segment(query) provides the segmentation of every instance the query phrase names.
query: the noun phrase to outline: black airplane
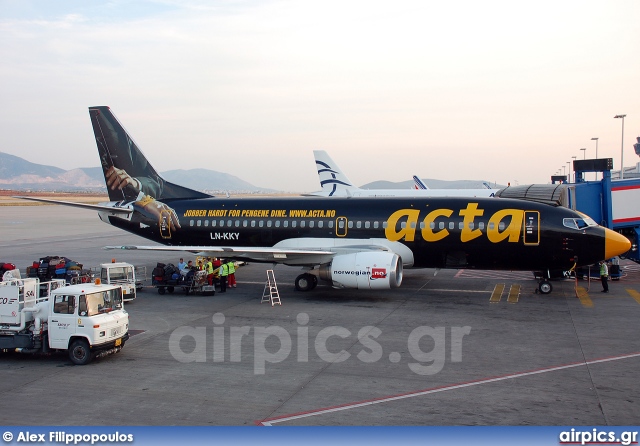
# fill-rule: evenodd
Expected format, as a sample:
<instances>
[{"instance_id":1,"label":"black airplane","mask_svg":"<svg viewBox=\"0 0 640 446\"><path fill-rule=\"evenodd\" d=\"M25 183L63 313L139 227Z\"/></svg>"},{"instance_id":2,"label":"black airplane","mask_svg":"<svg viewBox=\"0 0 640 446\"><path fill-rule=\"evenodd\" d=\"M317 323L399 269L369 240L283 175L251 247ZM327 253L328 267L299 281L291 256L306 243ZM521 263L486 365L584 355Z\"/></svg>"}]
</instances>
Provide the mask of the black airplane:
<instances>
[{"instance_id":1,"label":"black airplane","mask_svg":"<svg viewBox=\"0 0 640 446\"><path fill-rule=\"evenodd\" d=\"M127 249L184 251L206 256L299 266L307 270L295 280L296 290L312 290L321 278L337 288L386 289L401 286L404 267L428 268L465 268L539 271L568 270L575 266L587 265L622 254L632 248L629 240L616 232L600 226L587 216L563 207L515 199L455 197L269 197L255 198L215 197L168 182L157 173L107 106L89 108L101 163L105 176L110 202L98 205L87 205L65 202L56 203L98 210L101 220L127 231L159 243L165 246L125 246L116 248ZM540 292L551 292L551 285L546 279L539 283Z\"/></svg>"}]
</instances>

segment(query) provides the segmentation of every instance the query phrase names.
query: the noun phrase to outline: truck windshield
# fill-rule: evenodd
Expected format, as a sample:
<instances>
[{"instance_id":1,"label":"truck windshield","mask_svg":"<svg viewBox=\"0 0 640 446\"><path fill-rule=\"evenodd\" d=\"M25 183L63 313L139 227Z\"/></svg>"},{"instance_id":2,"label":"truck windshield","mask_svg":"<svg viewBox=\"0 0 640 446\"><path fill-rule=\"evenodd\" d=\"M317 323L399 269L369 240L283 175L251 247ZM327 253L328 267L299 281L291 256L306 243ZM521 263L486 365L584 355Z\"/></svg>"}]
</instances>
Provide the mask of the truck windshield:
<instances>
[{"instance_id":1,"label":"truck windshield","mask_svg":"<svg viewBox=\"0 0 640 446\"><path fill-rule=\"evenodd\" d=\"M93 316L98 314L105 313L122 308L122 296L120 288L112 289L88 294L80 296L79 303L79 316Z\"/></svg>"},{"instance_id":2,"label":"truck windshield","mask_svg":"<svg viewBox=\"0 0 640 446\"><path fill-rule=\"evenodd\" d=\"M133 269L130 267L112 267L114 268L103 269L101 274L102 280L108 283L115 283L123 281L128 281L132 280L133 276Z\"/></svg>"}]
</instances>

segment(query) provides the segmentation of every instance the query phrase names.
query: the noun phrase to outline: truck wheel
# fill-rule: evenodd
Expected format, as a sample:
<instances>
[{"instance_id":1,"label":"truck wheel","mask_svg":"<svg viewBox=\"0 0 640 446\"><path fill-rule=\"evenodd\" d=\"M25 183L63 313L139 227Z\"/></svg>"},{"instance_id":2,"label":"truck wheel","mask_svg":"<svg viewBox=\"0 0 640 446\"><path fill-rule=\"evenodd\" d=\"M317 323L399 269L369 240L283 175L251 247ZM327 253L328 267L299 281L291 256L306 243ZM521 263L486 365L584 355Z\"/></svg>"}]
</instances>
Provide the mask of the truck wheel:
<instances>
[{"instance_id":1,"label":"truck wheel","mask_svg":"<svg viewBox=\"0 0 640 446\"><path fill-rule=\"evenodd\" d=\"M174 290L174 287L173 286L169 286L168 288L167 286L167 291L171 294L173 294Z\"/></svg>"},{"instance_id":2,"label":"truck wheel","mask_svg":"<svg viewBox=\"0 0 640 446\"><path fill-rule=\"evenodd\" d=\"M82 339L77 339L72 342L69 351L69 357L72 362L76 365L86 365L91 361L92 357L89 345L86 340Z\"/></svg>"},{"instance_id":3,"label":"truck wheel","mask_svg":"<svg viewBox=\"0 0 640 446\"><path fill-rule=\"evenodd\" d=\"M160 295L164 295L165 293L165 287L158 287L158 292Z\"/></svg>"}]
</instances>

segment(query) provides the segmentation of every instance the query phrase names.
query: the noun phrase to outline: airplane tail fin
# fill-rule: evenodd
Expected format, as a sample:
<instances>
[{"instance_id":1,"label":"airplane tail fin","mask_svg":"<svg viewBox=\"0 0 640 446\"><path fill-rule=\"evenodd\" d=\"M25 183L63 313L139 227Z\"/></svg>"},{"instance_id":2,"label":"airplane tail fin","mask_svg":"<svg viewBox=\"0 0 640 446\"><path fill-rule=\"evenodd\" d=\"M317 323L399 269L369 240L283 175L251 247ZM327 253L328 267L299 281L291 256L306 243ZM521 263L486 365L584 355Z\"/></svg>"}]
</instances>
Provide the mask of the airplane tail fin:
<instances>
[{"instance_id":1,"label":"airplane tail fin","mask_svg":"<svg viewBox=\"0 0 640 446\"><path fill-rule=\"evenodd\" d=\"M420 190L424 190L429 189L426 185L418 176L414 175L413 177L414 183L414 188Z\"/></svg>"},{"instance_id":2,"label":"airplane tail fin","mask_svg":"<svg viewBox=\"0 0 640 446\"><path fill-rule=\"evenodd\" d=\"M325 151L318 150L314 150L314 154L321 187L323 192L325 192L330 196L334 195L338 189L349 191L358 189L347 177Z\"/></svg>"},{"instance_id":3,"label":"airplane tail fin","mask_svg":"<svg viewBox=\"0 0 640 446\"><path fill-rule=\"evenodd\" d=\"M95 136L101 164L104 174L110 201L138 201L143 193L159 200L168 199L208 198L210 195L168 182L160 176L147 160L139 148L107 106L97 106L88 108Z\"/></svg>"}]
</instances>

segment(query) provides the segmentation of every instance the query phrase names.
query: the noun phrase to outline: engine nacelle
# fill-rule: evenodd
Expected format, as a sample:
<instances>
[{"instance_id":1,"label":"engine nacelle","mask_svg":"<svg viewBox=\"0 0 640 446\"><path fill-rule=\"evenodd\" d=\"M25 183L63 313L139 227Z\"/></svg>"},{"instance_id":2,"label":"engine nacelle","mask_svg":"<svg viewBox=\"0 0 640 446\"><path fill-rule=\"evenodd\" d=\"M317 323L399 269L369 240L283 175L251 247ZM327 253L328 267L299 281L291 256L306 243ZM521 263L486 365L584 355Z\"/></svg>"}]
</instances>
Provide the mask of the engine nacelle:
<instances>
[{"instance_id":1,"label":"engine nacelle","mask_svg":"<svg viewBox=\"0 0 640 446\"><path fill-rule=\"evenodd\" d=\"M333 287L344 288L369 289L387 289L399 287L402 281L403 270L401 257L396 254L388 252L361 252L352 254L335 256L330 264L320 266L319 273L320 278L331 283Z\"/></svg>"}]
</instances>

